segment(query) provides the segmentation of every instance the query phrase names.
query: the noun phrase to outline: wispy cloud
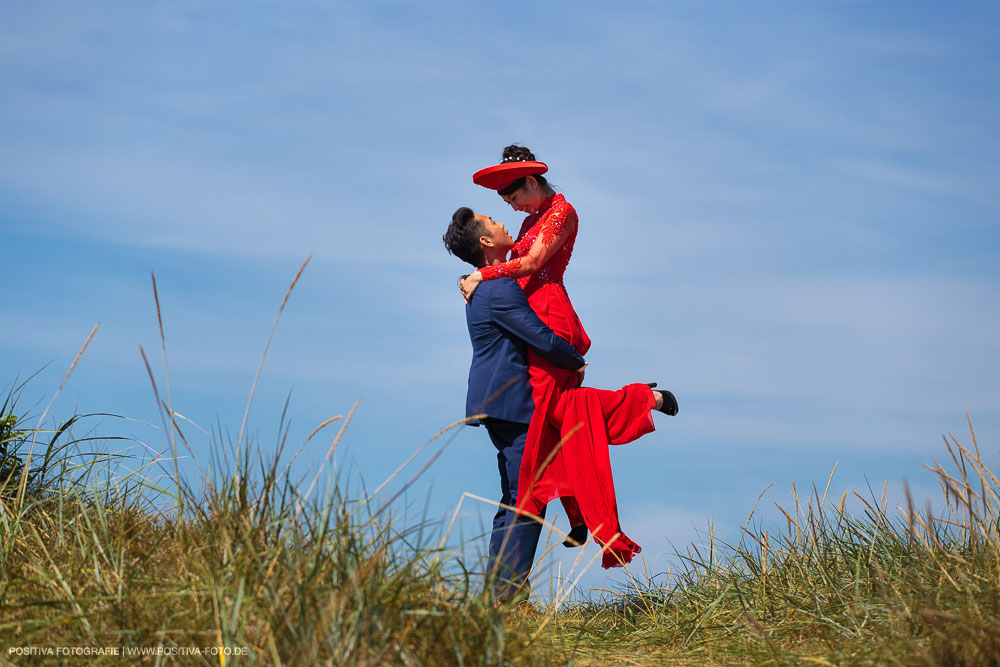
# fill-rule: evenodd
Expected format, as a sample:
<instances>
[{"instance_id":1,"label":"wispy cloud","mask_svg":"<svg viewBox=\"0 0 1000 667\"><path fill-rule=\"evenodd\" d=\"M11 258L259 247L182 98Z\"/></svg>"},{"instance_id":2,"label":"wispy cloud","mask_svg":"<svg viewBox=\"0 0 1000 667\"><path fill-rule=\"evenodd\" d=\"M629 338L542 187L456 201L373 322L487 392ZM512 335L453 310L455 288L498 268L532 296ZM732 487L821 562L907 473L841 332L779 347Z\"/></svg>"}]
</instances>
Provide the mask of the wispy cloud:
<instances>
[{"instance_id":1,"label":"wispy cloud","mask_svg":"<svg viewBox=\"0 0 1000 667\"><path fill-rule=\"evenodd\" d=\"M688 500L628 496L621 509L656 559L664 534L683 543L714 514L718 531L732 531L742 518L712 507L716 479L741 480L746 471L726 457L767 447L776 467L798 450L824 458L844 450L876 470L925 453L970 408L988 436L998 425L997 269L998 53L991 19L954 6L908 8L778 3L743 11L716 5L642 4L630 7L537 4L520 8L521 28L512 30L509 7L471 4L175 3L168 5L102 2L85 5L5 4L0 13L0 234L16 254L5 265L19 285L0 307L1 368L20 369L76 352L78 333L103 323L78 378L95 380L80 402L149 407L135 349L158 346L147 281L150 269L159 275L180 402L202 423L238 411L286 282L307 253L315 257L287 309L268 362L258 403L266 422L292 385L309 429L334 405L365 396L352 451L361 467L376 467L460 415L470 349L453 280L468 268L444 252L440 239L453 208L468 204L517 228L522 218L469 178L514 140L532 147L580 214L581 228L566 286L594 342L588 376L596 387L655 380L677 391L683 411L639 449L618 456L623 487L656 465L711 448L722 469L684 475ZM474 465L493 476L488 441L470 428L453 455L431 473L450 504Z\"/></svg>"}]
</instances>

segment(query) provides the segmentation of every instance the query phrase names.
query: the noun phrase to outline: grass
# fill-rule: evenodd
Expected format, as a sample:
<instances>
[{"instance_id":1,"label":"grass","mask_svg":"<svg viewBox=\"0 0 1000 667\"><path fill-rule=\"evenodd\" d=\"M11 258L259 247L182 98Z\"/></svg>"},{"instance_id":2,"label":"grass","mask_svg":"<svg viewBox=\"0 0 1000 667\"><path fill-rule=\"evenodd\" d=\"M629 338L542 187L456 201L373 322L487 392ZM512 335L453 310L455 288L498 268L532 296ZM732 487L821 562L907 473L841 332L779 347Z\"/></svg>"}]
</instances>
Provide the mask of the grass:
<instances>
[{"instance_id":1,"label":"grass","mask_svg":"<svg viewBox=\"0 0 1000 667\"><path fill-rule=\"evenodd\" d=\"M531 617L500 611L483 595L478 562L436 547L432 527L399 525L366 496L352 497L337 482L325 487L293 481L279 463L281 451L265 460L254 446L243 447L239 459L217 460L195 486L165 476L156 484L148 461L142 474L110 476L82 461L96 457L89 438L65 443L47 465L48 486L32 488L18 500L16 481L0 492L0 657L14 662L10 648L76 646L163 647L162 661L192 664L518 665L557 664L989 665L1000 661L1000 517L997 479L982 462L978 448L947 442L954 470L935 465L948 510L939 517L912 507L894 517L882 498L855 496L864 509L857 517L846 510L846 498L829 499L815 487L785 512L782 526L746 525L740 543L692 545L665 582L646 577L607 598L573 601ZM187 647L228 647L247 655L170 655ZM119 664L122 657L97 656L85 660ZM21 431L11 443L27 444L31 432ZM101 461L114 461L123 454L96 452Z\"/></svg>"},{"instance_id":2,"label":"grass","mask_svg":"<svg viewBox=\"0 0 1000 667\"><path fill-rule=\"evenodd\" d=\"M714 539L704 548L692 547L683 559L685 567L664 587L647 583L622 594L613 602L583 604L559 615L566 627L575 627L593 651L628 646L617 654L640 663L690 664L1000 665L1000 510L997 479L984 463L970 424L971 450L953 438L946 443L954 471L935 463L932 469L940 480L945 509L940 517L911 505L897 514L889 510L885 499L854 495L864 509L858 517L845 510L847 495L834 502L814 486L808 498L795 497L793 508L780 508L785 520L780 527L745 526L741 542L727 546Z\"/></svg>"},{"instance_id":3,"label":"grass","mask_svg":"<svg viewBox=\"0 0 1000 667\"><path fill-rule=\"evenodd\" d=\"M421 545L415 531L378 517L371 503L347 497L336 484L311 496L279 466L280 452L266 461L246 446L237 460L217 461L196 487L170 478L154 484L148 475L100 476L98 466L76 475L80 441L71 441L63 448L64 458L47 472L57 483L18 497L16 480L3 495L0 560L0 650L10 660L10 648L75 646L162 647L168 652L188 647L227 647L248 654L227 660L269 664L541 664L547 657L529 650L526 633L520 638L505 627L503 614L478 592L479 584L471 574L455 574L451 555ZM183 656L182 663L220 664L219 656ZM22 432L16 444L27 445L29 432ZM120 663L120 656L93 659Z\"/></svg>"},{"instance_id":4,"label":"grass","mask_svg":"<svg viewBox=\"0 0 1000 667\"><path fill-rule=\"evenodd\" d=\"M197 474L181 475L176 463L188 442L172 411L169 387L162 398L154 380L170 451L164 459L135 458L118 440L77 433L89 420L82 415L43 431L47 407L36 422L18 413L15 389L0 411L0 660L6 663L127 664L542 665L554 664L725 665L1000 665L1000 483L984 462L970 422L970 445L946 439L947 465L932 464L943 494L937 515L928 507L889 508L885 493L828 498L829 483L794 496L777 524L756 520L754 507L738 541L728 545L710 533L705 544L691 545L675 570L652 577L638 574L627 589L552 605L533 617L498 609L482 591L482 561L443 547L448 527L404 522L393 498L353 491L337 476L293 479L282 446L268 456L246 433L246 417L235 442L214 442L214 460L199 462ZM42 655L60 647L111 647L160 655ZM350 421L350 415L322 423L306 441L336 423L327 462Z\"/></svg>"}]
</instances>

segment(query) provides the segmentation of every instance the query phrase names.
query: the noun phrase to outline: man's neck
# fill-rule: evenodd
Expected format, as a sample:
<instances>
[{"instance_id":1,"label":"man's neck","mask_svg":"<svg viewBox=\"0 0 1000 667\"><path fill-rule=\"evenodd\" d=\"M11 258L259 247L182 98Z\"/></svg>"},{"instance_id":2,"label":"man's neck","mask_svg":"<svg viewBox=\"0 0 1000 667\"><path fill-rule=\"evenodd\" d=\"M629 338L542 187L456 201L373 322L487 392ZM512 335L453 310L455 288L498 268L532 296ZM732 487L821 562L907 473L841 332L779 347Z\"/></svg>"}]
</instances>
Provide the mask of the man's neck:
<instances>
[{"instance_id":1,"label":"man's neck","mask_svg":"<svg viewBox=\"0 0 1000 667\"><path fill-rule=\"evenodd\" d=\"M501 250L498 249L490 251L484 250L484 256L485 264L482 266L492 266L507 261L507 256L509 248Z\"/></svg>"}]
</instances>

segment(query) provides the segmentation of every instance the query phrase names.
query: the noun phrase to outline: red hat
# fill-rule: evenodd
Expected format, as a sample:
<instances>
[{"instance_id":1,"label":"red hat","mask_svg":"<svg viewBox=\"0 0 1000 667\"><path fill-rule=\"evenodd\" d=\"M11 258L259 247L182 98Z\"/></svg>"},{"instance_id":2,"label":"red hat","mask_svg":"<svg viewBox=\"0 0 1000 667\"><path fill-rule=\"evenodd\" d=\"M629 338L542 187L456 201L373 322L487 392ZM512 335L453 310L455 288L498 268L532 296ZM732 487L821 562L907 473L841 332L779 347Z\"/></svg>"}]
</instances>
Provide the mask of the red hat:
<instances>
[{"instance_id":1,"label":"red hat","mask_svg":"<svg viewBox=\"0 0 1000 667\"><path fill-rule=\"evenodd\" d=\"M509 161L485 168L478 171L473 175L473 183L494 190L502 190L520 178L530 175L539 175L547 172L548 167L545 163L534 161Z\"/></svg>"}]
</instances>

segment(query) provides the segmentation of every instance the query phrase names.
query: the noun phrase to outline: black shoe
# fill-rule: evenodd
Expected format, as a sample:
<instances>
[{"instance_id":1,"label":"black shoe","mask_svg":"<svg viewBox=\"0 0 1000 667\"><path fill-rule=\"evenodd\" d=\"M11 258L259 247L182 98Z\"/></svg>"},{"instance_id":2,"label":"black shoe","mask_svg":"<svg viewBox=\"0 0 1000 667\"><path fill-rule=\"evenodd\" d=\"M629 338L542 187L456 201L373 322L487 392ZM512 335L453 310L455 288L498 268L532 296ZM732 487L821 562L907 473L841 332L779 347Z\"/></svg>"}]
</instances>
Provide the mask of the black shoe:
<instances>
[{"instance_id":1,"label":"black shoe","mask_svg":"<svg viewBox=\"0 0 1000 667\"><path fill-rule=\"evenodd\" d=\"M587 540L588 533L586 525L572 526L572 528L562 545L568 548L572 548L582 546Z\"/></svg>"},{"instance_id":2,"label":"black shoe","mask_svg":"<svg viewBox=\"0 0 1000 667\"><path fill-rule=\"evenodd\" d=\"M657 387L657 382L649 382L651 383L645 383L652 389L656 387Z\"/></svg>"},{"instance_id":3,"label":"black shoe","mask_svg":"<svg viewBox=\"0 0 1000 667\"><path fill-rule=\"evenodd\" d=\"M662 406L658 410L661 412L670 416L674 416L678 414L679 409L677 401L674 395L670 391L661 389L655 390L663 396Z\"/></svg>"}]
</instances>

